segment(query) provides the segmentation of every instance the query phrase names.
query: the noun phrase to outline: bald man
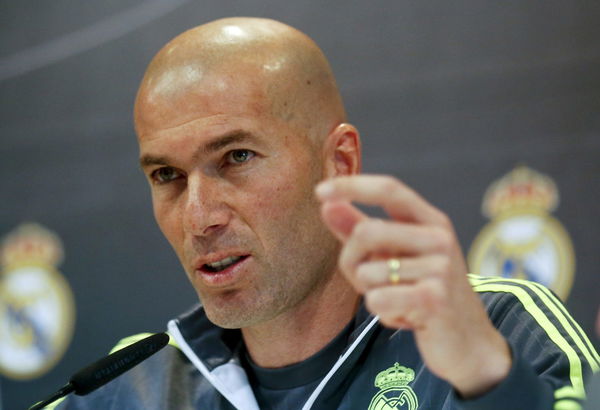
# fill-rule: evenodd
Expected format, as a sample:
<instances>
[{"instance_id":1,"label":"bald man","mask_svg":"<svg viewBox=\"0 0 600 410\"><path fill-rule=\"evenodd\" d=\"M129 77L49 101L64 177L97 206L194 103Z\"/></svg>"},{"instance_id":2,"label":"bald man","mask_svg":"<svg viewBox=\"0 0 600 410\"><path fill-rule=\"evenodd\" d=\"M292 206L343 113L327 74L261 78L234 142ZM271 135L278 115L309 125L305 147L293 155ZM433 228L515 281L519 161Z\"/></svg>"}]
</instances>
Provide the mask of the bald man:
<instances>
[{"instance_id":1,"label":"bald man","mask_svg":"<svg viewBox=\"0 0 600 410\"><path fill-rule=\"evenodd\" d=\"M135 123L140 149L140 162L150 185L154 212L158 225L173 247L202 305L170 322L171 346L86 398L77 398L63 403L64 408L191 409L507 409L573 408L584 395L583 377L598 366L598 355L554 296L538 284L470 276L449 218L401 182L388 176L360 175L361 151L359 132L347 120L331 69L320 49L304 34L282 23L263 19L233 18L215 21L187 31L168 43L152 60L141 83L135 106ZM352 202L383 207L390 219L375 219L361 213Z\"/></svg>"}]
</instances>

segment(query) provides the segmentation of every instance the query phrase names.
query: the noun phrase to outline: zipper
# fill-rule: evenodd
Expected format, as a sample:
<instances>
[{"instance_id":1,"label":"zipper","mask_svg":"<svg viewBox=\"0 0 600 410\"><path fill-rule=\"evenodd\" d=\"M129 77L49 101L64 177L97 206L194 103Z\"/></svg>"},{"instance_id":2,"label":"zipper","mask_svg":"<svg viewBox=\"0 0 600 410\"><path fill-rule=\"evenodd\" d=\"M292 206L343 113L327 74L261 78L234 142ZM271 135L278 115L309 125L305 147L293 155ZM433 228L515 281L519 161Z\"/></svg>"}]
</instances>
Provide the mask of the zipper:
<instances>
[{"instance_id":1,"label":"zipper","mask_svg":"<svg viewBox=\"0 0 600 410\"><path fill-rule=\"evenodd\" d=\"M337 361L315 389L302 408L302 410L307 410L311 409L319 395L337 371L348 358L350 355L362 341L373 326L379 321L379 317L375 316L371 321L351 345L346 351Z\"/></svg>"}]
</instances>

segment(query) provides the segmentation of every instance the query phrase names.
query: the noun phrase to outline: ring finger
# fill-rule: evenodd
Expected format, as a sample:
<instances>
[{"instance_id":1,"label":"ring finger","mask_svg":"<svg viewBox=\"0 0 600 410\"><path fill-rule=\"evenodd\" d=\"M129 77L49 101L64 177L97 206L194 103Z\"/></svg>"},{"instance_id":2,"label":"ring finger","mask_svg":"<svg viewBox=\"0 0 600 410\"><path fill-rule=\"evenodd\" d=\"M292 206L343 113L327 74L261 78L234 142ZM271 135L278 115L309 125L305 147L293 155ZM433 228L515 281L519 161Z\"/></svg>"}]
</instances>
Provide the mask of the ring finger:
<instances>
[{"instance_id":1,"label":"ring finger","mask_svg":"<svg viewBox=\"0 0 600 410\"><path fill-rule=\"evenodd\" d=\"M435 227L401 223L370 218L357 224L344 246L340 254L339 265L343 272L348 273L355 269L358 264L366 260L370 260L373 256L381 254L411 256L430 254L439 251L439 241L436 235L439 234L439 229Z\"/></svg>"},{"instance_id":2,"label":"ring finger","mask_svg":"<svg viewBox=\"0 0 600 410\"><path fill-rule=\"evenodd\" d=\"M385 286L392 286L412 283L424 277L431 275L434 271L434 267L439 256L435 255L429 255L418 257L404 257L385 259L371 260L360 263L356 268L354 278L354 283L359 291L365 292L373 288ZM393 266L396 261L398 266Z\"/></svg>"}]
</instances>

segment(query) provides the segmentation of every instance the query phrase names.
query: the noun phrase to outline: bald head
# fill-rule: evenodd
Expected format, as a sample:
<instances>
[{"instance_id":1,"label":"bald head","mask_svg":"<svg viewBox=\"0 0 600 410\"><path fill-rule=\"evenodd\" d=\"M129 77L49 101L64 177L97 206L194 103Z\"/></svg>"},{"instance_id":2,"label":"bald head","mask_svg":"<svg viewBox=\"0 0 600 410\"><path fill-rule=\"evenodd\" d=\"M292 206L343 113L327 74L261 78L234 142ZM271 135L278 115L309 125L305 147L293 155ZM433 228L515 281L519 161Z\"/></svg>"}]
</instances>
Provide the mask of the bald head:
<instances>
[{"instance_id":1,"label":"bald head","mask_svg":"<svg viewBox=\"0 0 600 410\"><path fill-rule=\"evenodd\" d=\"M190 99L185 97L196 97L194 104L207 105L198 109L224 110L228 107L216 106L219 92L231 94L232 90L256 97L256 110L288 122L305 131L306 135L317 140L324 137L338 124L345 121L345 112L330 66L318 46L307 36L294 28L273 20L253 18L228 18L214 21L184 32L170 42L154 57L145 74L136 99L135 115L136 129L141 138L149 129L167 121L172 111L190 108L181 106L190 104ZM172 101L168 109L164 109L165 101ZM167 126L176 126L180 124L163 124ZM155 109L160 105L164 107L159 110Z\"/></svg>"}]
</instances>

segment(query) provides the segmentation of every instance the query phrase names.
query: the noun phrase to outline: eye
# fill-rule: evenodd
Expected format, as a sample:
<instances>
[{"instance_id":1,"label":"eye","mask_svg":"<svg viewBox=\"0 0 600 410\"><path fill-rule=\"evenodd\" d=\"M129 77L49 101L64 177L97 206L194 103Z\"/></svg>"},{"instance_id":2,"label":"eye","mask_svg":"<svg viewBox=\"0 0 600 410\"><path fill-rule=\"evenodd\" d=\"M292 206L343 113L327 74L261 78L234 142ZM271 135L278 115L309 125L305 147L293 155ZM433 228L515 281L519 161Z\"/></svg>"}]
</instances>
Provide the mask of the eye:
<instances>
[{"instance_id":1,"label":"eye","mask_svg":"<svg viewBox=\"0 0 600 410\"><path fill-rule=\"evenodd\" d=\"M227 153L226 159L228 163L236 165L244 163L248 161L256 155L253 151L244 149L236 149L238 150L233 150Z\"/></svg>"},{"instance_id":2,"label":"eye","mask_svg":"<svg viewBox=\"0 0 600 410\"><path fill-rule=\"evenodd\" d=\"M175 180L181 177L183 175L174 168L170 167L163 167L155 170L150 174L152 181L153 181L159 184L167 183Z\"/></svg>"}]
</instances>

